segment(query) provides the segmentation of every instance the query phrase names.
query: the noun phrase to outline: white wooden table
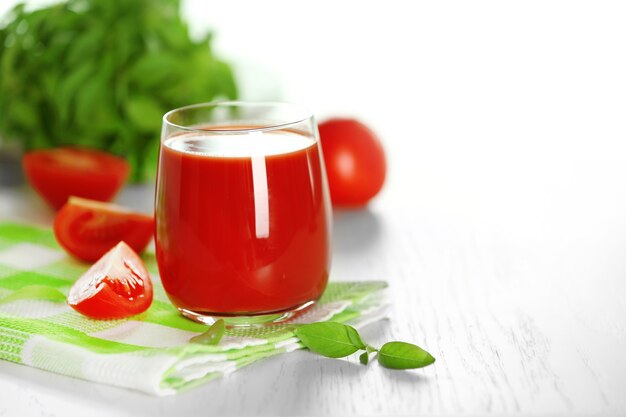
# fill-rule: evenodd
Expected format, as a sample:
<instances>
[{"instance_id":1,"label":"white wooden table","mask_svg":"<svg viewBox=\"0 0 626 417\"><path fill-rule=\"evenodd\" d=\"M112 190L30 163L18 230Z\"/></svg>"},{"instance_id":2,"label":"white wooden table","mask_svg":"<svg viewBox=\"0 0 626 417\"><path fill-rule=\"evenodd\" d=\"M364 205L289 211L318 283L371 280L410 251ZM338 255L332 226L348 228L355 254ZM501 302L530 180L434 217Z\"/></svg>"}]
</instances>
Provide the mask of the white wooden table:
<instances>
[{"instance_id":1,"label":"white wooden table","mask_svg":"<svg viewBox=\"0 0 626 417\"><path fill-rule=\"evenodd\" d=\"M50 416L297 415L502 415L625 415L626 411L626 106L626 7L623 2L399 2L384 6L378 2L324 0L297 11L291 1L225 2L184 1L185 12L198 34L208 27L216 29L216 50L233 60L250 63L252 71L239 66L244 99L281 98L309 105L321 117L339 114L356 115L372 126L385 142L389 160L389 178L384 192L364 212L336 213L333 280L386 279L395 297L391 319L369 327L363 334L372 344L392 339L411 341L426 348L438 359L434 366L411 372L391 372L372 364L366 368L355 362L321 358L303 351L271 358L189 392L171 398L160 398L76 380L0 361L0 416ZM20 190L0 189L0 219L13 218L49 224L52 216L35 196ZM119 201L140 209L150 209L153 194L149 188L126 188ZM17 0L2 1L5 10Z\"/></svg>"},{"instance_id":2,"label":"white wooden table","mask_svg":"<svg viewBox=\"0 0 626 417\"><path fill-rule=\"evenodd\" d=\"M387 189L366 211L336 212L333 279L386 279L391 285L394 303L391 319L368 327L363 336L375 344L392 338L411 341L428 349L438 359L435 365L422 370L402 372L387 371L374 363L364 368L353 357L349 361L325 359L303 351L275 357L183 394L167 398L154 398L143 394L77 380L6 362L0 362L0 415L93 416L257 415L362 414L375 415L398 414L466 415L487 414L626 414L626 195L626 163L605 160L573 167L557 188L544 187L546 171L528 176L524 187L497 190L498 179L474 186L472 200L455 201L439 178L438 188L412 168L410 178L393 170ZM0 217L47 223L52 216L34 194L25 190L5 189L0 190ZM149 187L126 188L119 201L140 209L150 210L152 193ZM403 192L410 182L411 192Z\"/></svg>"}]
</instances>

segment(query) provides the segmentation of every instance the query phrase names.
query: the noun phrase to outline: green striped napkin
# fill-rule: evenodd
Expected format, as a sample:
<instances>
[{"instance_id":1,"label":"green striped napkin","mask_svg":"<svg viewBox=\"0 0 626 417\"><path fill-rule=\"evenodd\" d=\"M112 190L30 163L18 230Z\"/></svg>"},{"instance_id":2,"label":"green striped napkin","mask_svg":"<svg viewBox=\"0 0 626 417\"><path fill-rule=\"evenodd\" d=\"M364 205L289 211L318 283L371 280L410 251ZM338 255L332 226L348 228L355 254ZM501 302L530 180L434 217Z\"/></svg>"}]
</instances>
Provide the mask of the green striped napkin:
<instances>
[{"instance_id":1,"label":"green striped napkin","mask_svg":"<svg viewBox=\"0 0 626 417\"><path fill-rule=\"evenodd\" d=\"M144 260L153 280L155 293L153 304L146 312L128 319L105 321L93 320L79 314L66 305L65 298L72 284L90 266L70 258L58 247L51 230L13 223L0 223L0 358L46 370L92 381L130 388L156 395L169 395L221 376L259 360L283 352L290 352L303 347L293 335L293 326L289 323L260 328L228 329L218 347L188 343L191 338L206 331L207 327L183 318L168 301L160 282L153 253L145 255ZM385 304L383 294L384 282L335 282L330 284L320 301L311 309L291 323L300 323L330 320L347 322L358 328L384 316Z\"/></svg>"}]
</instances>

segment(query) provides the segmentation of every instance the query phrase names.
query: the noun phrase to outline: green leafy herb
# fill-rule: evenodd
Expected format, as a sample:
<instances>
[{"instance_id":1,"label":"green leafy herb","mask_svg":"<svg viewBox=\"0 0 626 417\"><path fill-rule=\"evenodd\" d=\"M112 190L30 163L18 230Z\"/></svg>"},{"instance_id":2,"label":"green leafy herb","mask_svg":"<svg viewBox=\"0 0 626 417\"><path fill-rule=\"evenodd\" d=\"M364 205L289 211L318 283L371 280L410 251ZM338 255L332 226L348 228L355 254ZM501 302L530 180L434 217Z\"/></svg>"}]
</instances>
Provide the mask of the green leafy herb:
<instances>
[{"instance_id":1,"label":"green leafy herb","mask_svg":"<svg viewBox=\"0 0 626 417\"><path fill-rule=\"evenodd\" d=\"M365 349L365 345L361 339L357 331L353 327L339 323L333 322L317 322L319 323L306 324L296 328L295 334L306 347L324 356L334 358L338 358L347 356L361 349Z\"/></svg>"},{"instance_id":2,"label":"green leafy herb","mask_svg":"<svg viewBox=\"0 0 626 417\"><path fill-rule=\"evenodd\" d=\"M236 84L230 67L214 55L210 47L210 35L199 41L191 40L187 25L180 16L180 0L143 0L121 1L99 0L67 0L61 3L34 10L18 5L0 21L0 134L3 140L18 142L24 150L70 145L95 148L126 156L133 169L133 180L140 181L152 176L155 171L162 115L170 109L188 104L210 101L223 98L231 99L237 96Z\"/></svg>"},{"instance_id":3,"label":"green leafy herb","mask_svg":"<svg viewBox=\"0 0 626 417\"><path fill-rule=\"evenodd\" d=\"M378 360L381 365L387 368L394 369L413 369L427 366L435 362L435 358L429 353L418 346L404 342L388 342L382 346L378 353Z\"/></svg>"},{"instance_id":4,"label":"green leafy herb","mask_svg":"<svg viewBox=\"0 0 626 417\"><path fill-rule=\"evenodd\" d=\"M223 319L219 319L205 332L201 334L190 339L190 342L198 344L209 345L218 345L222 338L225 332L225 324Z\"/></svg>"},{"instance_id":5,"label":"green leafy herb","mask_svg":"<svg viewBox=\"0 0 626 417\"><path fill-rule=\"evenodd\" d=\"M365 349L366 351L361 354L359 358L360 362L364 365L366 365L369 363L370 355L373 353L378 352L378 349L377 349L370 345L366 344Z\"/></svg>"},{"instance_id":6,"label":"green leafy herb","mask_svg":"<svg viewBox=\"0 0 626 417\"><path fill-rule=\"evenodd\" d=\"M305 347L324 356L335 358L341 358L352 354L360 350L364 350L359 357L359 361L364 365L369 364L370 354L377 352L378 361L384 367L392 369L413 369L427 366L435 362L435 358L420 347L409 343L394 341L386 343L379 349L366 344L362 340L355 328L344 324L333 322L321 322L302 325L295 329L295 333Z\"/></svg>"}]
</instances>

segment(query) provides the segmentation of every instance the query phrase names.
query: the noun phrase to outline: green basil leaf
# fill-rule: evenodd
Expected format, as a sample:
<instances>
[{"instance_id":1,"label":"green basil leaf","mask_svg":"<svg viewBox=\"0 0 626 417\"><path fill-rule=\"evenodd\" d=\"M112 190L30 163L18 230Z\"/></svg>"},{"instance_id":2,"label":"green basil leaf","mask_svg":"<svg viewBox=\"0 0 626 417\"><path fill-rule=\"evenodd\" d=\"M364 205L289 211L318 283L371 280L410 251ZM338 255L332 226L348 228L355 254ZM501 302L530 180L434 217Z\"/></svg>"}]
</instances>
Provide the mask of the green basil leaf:
<instances>
[{"instance_id":1,"label":"green basil leaf","mask_svg":"<svg viewBox=\"0 0 626 417\"><path fill-rule=\"evenodd\" d=\"M157 126L160 126L161 118L165 111L160 106L158 102L153 98L146 96L131 96L126 103L126 109L128 117L135 126L141 130L149 132L154 131Z\"/></svg>"},{"instance_id":2,"label":"green basil leaf","mask_svg":"<svg viewBox=\"0 0 626 417\"><path fill-rule=\"evenodd\" d=\"M62 119L67 119L71 116L72 104L76 94L79 90L84 82L92 75L95 68L95 63L91 62L84 62L71 72L64 76L59 84L56 97L53 98L58 109L60 115Z\"/></svg>"},{"instance_id":3,"label":"green basil leaf","mask_svg":"<svg viewBox=\"0 0 626 417\"><path fill-rule=\"evenodd\" d=\"M93 122L93 116L96 111L105 101L104 97L110 94L110 90L105 82L103 82L96 78L93 78L87 82L76 92L75 99L75 111L76 121L80 124L87 124L91 125Z\"/></svg>"},{"instance_id":4,"label":"green basil leaf","mask_svg":"<svg viewBox=\"0 0 626 417\"><path fill-rule=\"evenodd\" d=\"M365 349L365 345L361 339L357 331L353 327L343 324L335 322L320 322L318 323L305 324L295 329L295 334L306 347L315 352L327 357L338 358L347 356L361 349Z\"/></svg>"},{"instance_id":5,"label":"green basil leaf","mask_svg":"<svg viewBox=\"0 0 626 417\"><path fill-rule=\"evenodd\" d=\"M131 81L136 84L139 88L144 89L158 88L163 83L181 82L177 78L178 74L182 72L182 67L181 60L173 54L162 51L156 51L144 55L137 60L133 65L128 74Z\"/></svg>"},{"instance_id":6,"label":"green basil leaf","mask_svg":"<svg viewBox=\"0 0 626 417\"><path fill-rule=\"evenodd\" d=\"M35 107L29 101L16 97L11 100L11 105L9 108L9 116L14 120L15 124L21 127L23 126L27 126L38 123L38 115Z\"/></svg>"},{"instance_id":7,"label":"green basil leaf","mask_svg":"<svg viewBox=\"0 0 626 417\"><path fill-rule=\"evenodd\" d=\"M363 352L359 357L360 363L364 365L367 365L369 361L369 352L365 351L367 352Z\"/></svg>"},{"instance_id":8,"label":"green basil leaf","mask_svg":"<svg viewBox=\"0 0 626 417\"><path fill-rule=\"evenodd\" d=\"M86 57L96 57L100 55L100 51L99 48L107 34L106 28L108 27L102 26L103 27L93 26L90 30L81 35L76 37L76 41L69 45L70 47L66 59L69 66L79 65Z\"/></svg>"},{"instance_id":9,"label":"green basil leaf","mask_svg":"<svg viewBox=\"0 0 626 417\"><path fill-rule=\"evenodd\" d=\"M229 66L225 63L220 61L216 63L216 76L220 81L219 86L221 89L221 94L227 98L232 99L237 98L238 92L234 76Z\"/></svg>"},{"instance_id":10,"label":"green basil leaf","mask_svg":"<svg viewBox=\"0 0 626 417\"><path fill-rule=\"evenodd\" d=\"M180 12L180 0L121 1L70 0L32 10L19 5L0 20L0 136L3 140L17 142L26 151L34 148L64 145L88 146L125 155L132 165L132 181L140 181L153 176L156 167L153 149L158 148L161 117L166 110L196 102L208 102L225 97L236 99L237 89L231 68L217 57L211 48L208 37L199 42L191 38L188 27Z\"/></svg>"},{"instance_id":11,"label":"green basil leaf","mask_svg":"<svg viewBox=\"0 0 626 417\"><path fill-rule=\"evenodd\" d=\"M429 353L418 346L404 342L388 342L381 347L378 353L378 360L381 365L387 368L394 369L413 369L427 366L435 362L435 358Z\"/></svg>"},{"instance_id":12,"label":"green basil leaf","mask_svg":"<svg viewBox=\"0 0 626 417\"><path fill-rule=\"evenodd\" d=\"M205 332L201 334L190 339L190 342L193 343L207 345L218 345L222 338L225 332L225 325L223 319L219 319Z\"/></svg>"},{"instance_id":13,"label":"green basil leaf","mask_svg":"<svg viewBox=\"0 0 626 417\"><path fill-rule=\"evenodd\" d=\"M178 23L170 26L165 27L161 25L157 25L155 28L156 33L164 43L173 49L184 49L189 47L189 35L186 26L179 21Z\"/></svg>"}]
</instances>

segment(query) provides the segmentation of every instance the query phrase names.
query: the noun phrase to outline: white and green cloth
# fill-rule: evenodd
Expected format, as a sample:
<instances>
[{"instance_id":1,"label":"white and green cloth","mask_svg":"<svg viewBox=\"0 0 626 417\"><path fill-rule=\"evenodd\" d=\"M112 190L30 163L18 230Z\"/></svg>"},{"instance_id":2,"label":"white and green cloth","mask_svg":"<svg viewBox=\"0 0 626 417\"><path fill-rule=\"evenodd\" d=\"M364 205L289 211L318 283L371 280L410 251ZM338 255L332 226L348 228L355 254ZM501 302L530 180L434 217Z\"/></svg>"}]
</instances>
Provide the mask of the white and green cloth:
<instances>
[{"instance_id":1,"label":"white and green cloth","mask_svg":"<svg viewBox=\"0 0 626 417\"><path fill-rule=\"evenodd\" d=\"M130 388L156 395L169 395L221 376L261 359L283 352L290 352L303 347L293 333L293 326L289 323L260 328L228 329L218 347L189 343L191 338L206 331L208 327L183 318L168 301L160 282L154 256L150 253L143 257L154 284L155 294L152 306L144 313L127 319L106 321L93 320L81 315L66 305L65 298L73 282L90 266L71 259L58 247L51 230L13 223L0 223L0 358L46 370L92 381ZM329 320L346 322L358 328L384 316L385 304L383 296L384 282L331 282L320 301L310 310L292 322L304 323Z\"/></svg>"}]
</instances>

